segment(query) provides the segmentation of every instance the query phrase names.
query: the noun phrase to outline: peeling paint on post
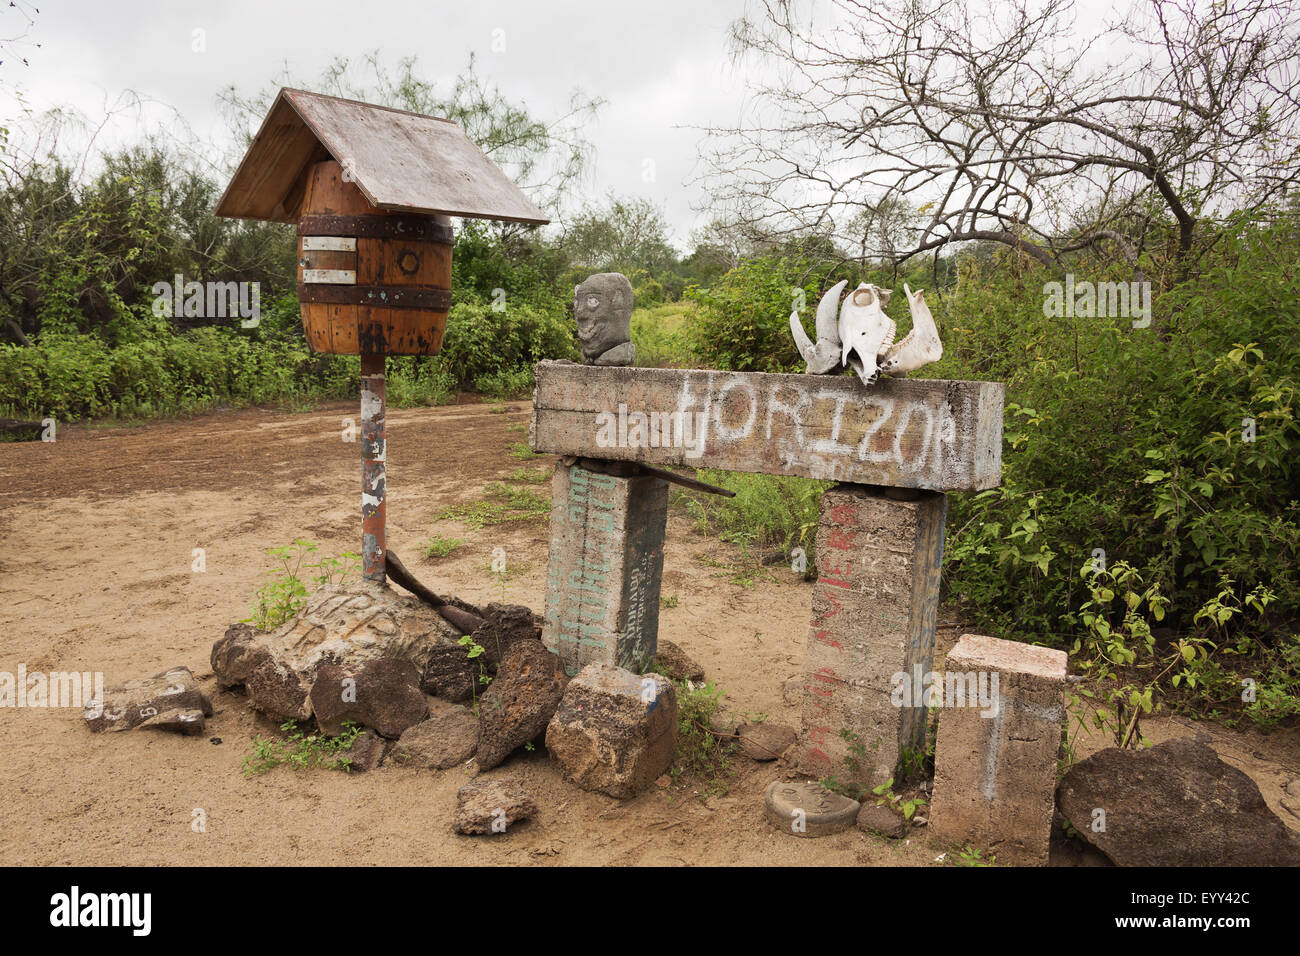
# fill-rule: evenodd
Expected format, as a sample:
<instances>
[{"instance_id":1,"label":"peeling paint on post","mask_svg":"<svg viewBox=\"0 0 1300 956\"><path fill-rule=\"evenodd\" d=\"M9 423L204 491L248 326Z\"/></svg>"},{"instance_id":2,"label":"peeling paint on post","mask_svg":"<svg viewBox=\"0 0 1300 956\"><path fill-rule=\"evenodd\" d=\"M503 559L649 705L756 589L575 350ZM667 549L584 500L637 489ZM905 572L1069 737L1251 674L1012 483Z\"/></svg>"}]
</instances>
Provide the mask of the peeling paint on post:
<instances>
[{"instance_id":1,"label":"peeling paint on post","mask_svg":"<svg viewBox=\"0 0 1300 956\"><path fill-rule=\"evenodd\" d=\"M385 564L385 523L386 515L385 492L386 441L385 426L385 400L386 394L385 355L364 352L361 357L361 411L363 544L362 549L363 577L383 584L386 579Z\"/></svg>"},{"instance_id":2,"label":"peeling paint on post","mask_svg":"<svg viewBox=\"0 0 1300 956\"><path fill-rule=\"evenodd\" d=\"M942 493L923 493L914 501L891 501L879 490L847 485L827 490L822 499L816 546L818 578L813 591L811 624L806 648L801 770L871 787L890 779L904 751L921 752L925 744L926 712L924 706L897 707L891 699L894 675L929 671L932 665L947 499Z\"/></svg>"},{"instance_id":3,"label":"peeling paint on post","mask_svg":"<svg viewBox=\"0 0 1300 956\"><path fill-rule=\"evenodd\" d=\"M652 663L657 652L657 629L667 511L667 482L649 475L623 477L560 464L553 479L550 548L543 643L563 661L570 676L587 664L598 661L641 673Z\"/></svg>"}]
</instances>

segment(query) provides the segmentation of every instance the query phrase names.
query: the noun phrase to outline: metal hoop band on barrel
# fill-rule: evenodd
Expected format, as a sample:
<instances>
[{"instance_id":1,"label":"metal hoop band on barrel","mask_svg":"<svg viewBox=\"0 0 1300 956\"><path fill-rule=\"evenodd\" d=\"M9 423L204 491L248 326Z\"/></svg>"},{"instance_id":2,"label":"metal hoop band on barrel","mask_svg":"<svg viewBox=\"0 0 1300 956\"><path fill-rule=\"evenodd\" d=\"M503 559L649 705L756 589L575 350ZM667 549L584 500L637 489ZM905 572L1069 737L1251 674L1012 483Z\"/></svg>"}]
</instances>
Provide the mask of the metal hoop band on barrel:
<instances>
[{"instance_id":1,"label":"metal hoop band on barrel","mask_svg":"<svg viewBox=\"0 0 1300 956\"><path fill-rule=\"evenodd\" d=\"M454 234L451 227L437 222L428 217L309 215L299 219L297 229L297 236L342 236L360 238L387 238L430 241L448 245L453 244Z\"/></svg>"},{"instance_id":2,"label":"metal hoop band on barrel","mask_svg":"<svg viewBox=\"0 0 1300 956\"><path fill-rule=\"evenodd\" d=\"M297 287L300 303L372 306L378 308L413 309L444 313L450 309L452 297L450 290L397 286L365 286L299 283Z\"/></svg>"}]
</instances>

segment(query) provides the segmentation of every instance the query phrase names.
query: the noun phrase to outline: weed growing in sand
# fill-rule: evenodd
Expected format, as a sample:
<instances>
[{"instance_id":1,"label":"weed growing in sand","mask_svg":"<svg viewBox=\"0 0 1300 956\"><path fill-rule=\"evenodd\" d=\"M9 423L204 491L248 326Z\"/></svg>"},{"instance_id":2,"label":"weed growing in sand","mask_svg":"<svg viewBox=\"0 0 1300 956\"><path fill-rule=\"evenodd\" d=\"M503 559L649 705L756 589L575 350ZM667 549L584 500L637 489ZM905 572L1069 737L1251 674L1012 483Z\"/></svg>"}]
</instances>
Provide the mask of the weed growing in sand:
<instances>
[{"instance_id":1,"label":"weed growing in sand","mask_svg":"<svg viewBox=\"0 0 1300 956\"><path fill-rule=\"evenodd\" d=\"M550 497L530 487L511 487L499 481L487 487L484 499L446 508L436 516L438 520L448 519L460 521L476 530L489 526L515 521L540 521L549 519L551 506Z\"/></svg>"},{"instance_id":2,"label":"weed growing in sand","mask_svg":"<svg viewBox=\"0 0 1300 956\"><path fill-rule=\"evenodd\" d=\"M910 822L919 808L928 804L926 800L919 798L903 800L892 790L894 779L892 776L888 781L872 789L871 793L878 798L876 802L878 806L888 806L893 810L902 814L905 820Z\"/></svg>"},{"instance_id":3,"label":"weed growing in sand","mask_svg":"<svg viewBox=\"0 0 1300 956\"><path fill-rule=\"evenodd\" d=\"M510 423L507 427L507 431L526 432L528 429L528 424L523 422L514 422L516 423Z\"/></svg>"},{"instance_id":4,"label":"weed growing in sand","mask_svg":"<svg viewBox=\"0 0 1300 956\"><path fill-rule=\"evenodd\" d=\"M472 711L477 717L479 700L477 693L477 685L488 686L493 678L487 671L481 659L485 652L485 648L476 642L471 635L464 635L458 640L459 645L466 648L468 660L477 660L479 671L476 685L470 685L473 699ZM501 652L498 644L498 654Z\"/></svg>"},{"instance_id":5,"label":"weed growing in sand","mask_svg":"<svg viewBox=\"0 0 1300 956\"><path fill-rule=\"evenodd\" d=\"M538 484L546 482L550 476L544 471L525 467L521 467L507 475L505 480L510 481L522 482L530 484Z\"/></svg>"},{"instance_id":6,"label":"weed growing in sand","mask_svg":"<svg viewBox=\"0 0 1300 956\"><path fill-rule=\"evenodd\" d=\"M282 741L257 735L251 742L251 751L243 760L243 772L246 777L263 774L284 763L299 770L315 767L350 772L351 760L347 755L363 728L351 721L344 721L342 732L336 737L328 737L319 731L305 732L295 720L289 720L279 726L286 736Z\"/></svg>"},{"instance_id":7,"label":"weed growing in sand","mask_svg":"<svg viewBox=\"0 0 1300 956\"><path fill-rule=\"evenodd\" d=\"M959 851L954 861L956 865L971 867L988 867L996 864L996 857L993 853L985 860L980 849L967 844L964 848Z\"/></svg>"},{"instance_id":8,"label":"weed growing in sand","mask_svg":"<svg viewBox=\"0 0 1300 956\"><path fill-rule=\"evenodd\" d=\"M838 735L846 742L848 751L843 760L849 774L855 778L862 778L862 763L868 756L868 747L860 740L859 736L846 728L841 728ZM822 785L832 791L862 802L869 796L869 790L863 786L853 786L843 783L834 775L821 780ZM879 746L878 741L871 749Z\"/></svg>"},{"instance_id":9,"label":"weed growing in sand","mask_svg":"<svg viewBox=\"0 0 1300 956\"><path fill-rule=\"evenodd\" d=\"M674 681L678 708L679 730L674 761L669 773L674 783L688 777L700 784L699 792L702 799L712 795L725 795L729 787L723 778L731 773L729 757L732 742L717 735L711 728L711 719L721 707L725 693L712 682L698 684L688 681Z\"/></svg>"},{"instance_id":10,"label":"weed growing in sand","mask_svg":"<svg viewBox=\"0 0 1300 956\"><path fill-rule=\"evenodd\" d=\"M438 559L448 557L461 545L465 543L462 539L447 536L435 535L421 544L421 550L424 556L429 559Z\"/></svg>"},{"instance_id":11,"label":"weed growing in sand","mask_svg":"<svg viewBox=\"0 0 1300 956\"><path fill-rule=\"evenodd\" d=\"M268 572L269 580L255 591L251 606L252 616L241 623L252 623L262 631L273 630L299 612L310 594L324 586L345 583L353 575L359 576L361 568L360 556L354 552L346 552L337 557L325 558L315 563L306 562L306 558L320 549L316 543L303 539L297 539L289 545L268 549L268 553L280 562L280 567ZM311 588L299 575L306 572L316 572L310 575Z\"/></svg>"},{"instance_id":12,"label":"weed growing in sand","mask_svg":"<svg viewBox=\"0 0 1300 956\"><path fill-rule=\"evenodd\" d=\"M508 453L511 458L518 460L529 460L541 457L539 453L534 452L527 443L518 442L516 443L511 443L508 448Z\"/></svg>"}]
</instances>

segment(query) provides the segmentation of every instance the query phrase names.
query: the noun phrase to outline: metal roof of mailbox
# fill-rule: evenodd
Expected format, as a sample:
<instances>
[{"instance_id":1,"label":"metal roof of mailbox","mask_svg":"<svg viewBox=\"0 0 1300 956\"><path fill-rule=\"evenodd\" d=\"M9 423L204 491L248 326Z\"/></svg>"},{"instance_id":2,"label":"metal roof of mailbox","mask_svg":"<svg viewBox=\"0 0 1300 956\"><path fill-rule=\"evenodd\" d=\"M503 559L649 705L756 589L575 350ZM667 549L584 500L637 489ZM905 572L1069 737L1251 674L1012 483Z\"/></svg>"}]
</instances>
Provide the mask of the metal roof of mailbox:
<instances>
[{"instance_id":1,"label":"metal roof of mailbox","mask_svg":"<svg viewBox=\"0 0 1300 956\"><path fill-rule=\"evenodd\" d=\"M311 163L333 158L342 164L368 201L380 209L544 224L549 218L450 120L294 89L282 88L216 209L218 216L296 223L303 196L304 172Z\"/></svg>"}]
</instances>

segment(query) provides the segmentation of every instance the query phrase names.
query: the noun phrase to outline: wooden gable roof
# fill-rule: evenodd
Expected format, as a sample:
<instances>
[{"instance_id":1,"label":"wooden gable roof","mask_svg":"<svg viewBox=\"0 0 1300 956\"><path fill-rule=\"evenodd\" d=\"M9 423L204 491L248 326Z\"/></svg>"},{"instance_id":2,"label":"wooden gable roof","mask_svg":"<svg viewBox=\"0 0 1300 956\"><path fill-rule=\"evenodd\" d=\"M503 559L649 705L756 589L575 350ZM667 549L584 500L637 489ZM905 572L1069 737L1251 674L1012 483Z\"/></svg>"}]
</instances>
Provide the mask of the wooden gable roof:
<instances>
[{"instance_id":1,"label":"wooden gable roof","mask_svg":"<svg viewBox=\"0 0 1300 956\"><path fill-rule=\"evenodd\" d=\"M305 171L313 163L332 158L341 163L369 202L385 210L545 224L550 219L450 120L285 87L280 91L215 211L218 216L293 223L299 218Z\"/></svg>"}]
</instances>

